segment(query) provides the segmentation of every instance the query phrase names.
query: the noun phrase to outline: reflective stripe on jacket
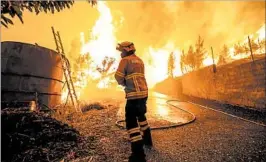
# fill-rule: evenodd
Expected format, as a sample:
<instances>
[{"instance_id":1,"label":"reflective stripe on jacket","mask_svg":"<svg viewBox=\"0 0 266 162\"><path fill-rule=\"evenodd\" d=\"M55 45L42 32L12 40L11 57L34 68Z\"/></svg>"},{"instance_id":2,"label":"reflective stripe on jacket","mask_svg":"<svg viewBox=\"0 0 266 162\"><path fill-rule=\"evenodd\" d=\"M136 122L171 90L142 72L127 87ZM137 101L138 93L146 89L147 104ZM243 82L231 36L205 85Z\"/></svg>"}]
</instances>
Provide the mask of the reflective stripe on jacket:
<instances>
[{"instance_id":1,"label":"reflective stripe on jacket","mask_svg":"<svg viewBox=\"0 0 266 162\"><path fill-rule=\"evenodd\" d=\"M117 81L119 85L125 86L125 91L127 100L128 99L133 99L144 98L148 96L148 89L144 73L144 64L142 60L134 54L122 58L119 64L119 66L115 74L115 78Z\"/></svg>"}]
</instances>

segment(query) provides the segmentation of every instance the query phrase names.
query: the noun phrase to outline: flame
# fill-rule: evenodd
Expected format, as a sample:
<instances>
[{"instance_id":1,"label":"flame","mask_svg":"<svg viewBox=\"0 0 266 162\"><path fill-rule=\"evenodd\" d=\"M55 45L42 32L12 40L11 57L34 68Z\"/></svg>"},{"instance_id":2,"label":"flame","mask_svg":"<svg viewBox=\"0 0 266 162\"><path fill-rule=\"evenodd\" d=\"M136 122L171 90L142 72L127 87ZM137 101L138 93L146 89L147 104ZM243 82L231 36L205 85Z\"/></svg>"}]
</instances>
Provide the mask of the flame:
<instances>
[{"instance_id":1,"label":"flame","mask_svg":"<svg viewBox=\"0 0 266 162\"><path fill-rule=\"evenodd\" d=\"M120 60L120 55L116 48L117 40L115 35L116 29L120 28L124 20L122 16L118 22L113 22L113 18L110 10L106 3L107 2L99 1L96 7L99 13L99 17L91 31L90 39L87 43L83 32L80 33L80 42L82 46L80 50L80 57L82 61L78 65L78 70L74 71L73 75L75 76L74 83L78 99L83 95L85 89L90 86L94 86L100 89L108 88L114 83L116 84L113 74L117 67ZM175 46L174 41L169 40L165 46L160 48L155 48L151 45L145 49L144 55L140 55L145 64L145 74L149 89L151 88L157 83L162 81L168 78L168 62L169 56L173 51L174 57L174 61L175 67L173 71L173 76L181 76L182 74L180 67L180 59L181 53L180 48ZM246 53L235 55L233 44L229 49L229 61L250 57L250 53ZM254 34L249 34L249 38L254 39L265 40L265 24ZM207 52L206 57L203 61L203 66L208 66L213 64L213 60L210 54ZM106 69L106 63L102 61L106 61L106 57L114 59L114 61L108 69L107 71L101 71L101 69ZM254 54L265 54L265 46L258 50L254 51ZM66 100L68 91L65 87L62 96L62 101ZM248 43L246 35L241 44ZM214 62L217 63L219 57L215 56ZM168 112L160 112L160 114L165 114ZM116 88L120 89L121 87L117 86Z\"/></svg>"},{"instance_id":2,"label":"flame","mask_svg":"<svg viewBox=\"0 0 266 162\"><path fill-rule=\"evenodd\" d=\"M173 73L174 76L178 76L182 75L180 68L180 57L181 51L177 48L175 48L173 43L169 42L171 43L166 44L165 47L158 49L154 49L156 48L149 47L148 51L145 53L143 58L145 65L145 71L146 79L148 83L148 87L151 88L157 83L164 80L164 79L168 78L168 62L169 56L173 51L175 60L174 61L175 67Z\"/></svg>"},{"instance_id":3,"label":"flame","mask_svg":"<svg viewBox=\"0 0 266 162\"><path fill-rule=\"evenodd\" d=\"M249 44L248 37L249 37L251 41L258 41L255 43L259 43L259 41L265 41L265 24L263 24L261 28L254 34L249 34L243 37L242 42L240 43L238 43L238 45L245 46L247 47L247 51L246 51L242 53L236 54L235 51L234 45L232 45L229 49L229 60L226 61L231 62L233 62L232 61L241 59L248 58L251 56ZM203 60L203 65L205 66L209 66L213 64L213 60L212 57L209 56L208 52L206 53L207 57ZM259 49L258 49L254 51L253 49L253 55L258 55L265 54L265 44L263 45L261 45ZM214 58L214 62L217 63L218 60Z\"/></svg>"},{"instance_id":4,"label":"flame","mask_svg":"<svg viewBox=\"0 0 266 162\"><path fill-rule=\"evenodd\" d=\"M204 66L208 66L213 65L213 59L210 57L208 57L203 60L203 64Z\"/></svg>"},{"instance_id":5,"label":"flame","mask_svg":"<svg viewBox=\"0 0 266 162\"><path fill-rule=\"evenodd\" d=\"M265 31L266 27L265 24L255 33L257 34L259 39L261 40L265 39L266 32Z\"/></svg>"},{"instance_id":6,"label":"flame","mask_svg":"<svg viewBox=\"0 0 266 162\"><path fill-rule=\"evenodd\" d=\"M249 58L251 54L249 44L248 37L249 35L250 40L252 40L256 42L257 43L259 43L259 41L265 41L265 24L263 24L261 28L254 34L252 34L246 35L241 43L238 44L241 45L246 45L248 48L247 52L244 52L236 55L235 52L235 50L233 46L229 48L229 54L231 59L233 60L237 60L245 58ZM256 55L265 54L265 44L258 49L254 51L253 49L253 54Z\"/></svg>"},{"instance_id":7,"label":"flame","mask_svg":"<svg viewBox=\"0 0 266 162\"><path fill-rule=\"evenodd\" d=\"M98 70L105 68L102 62L105 58L107 56L116 60L109 70L103 74L106 75L113 73L115 69L118 65L118 61L120 56L118 52L115 48L117 41L114 35L114 30L115 28L113 24L113 19L110 10L104 1L99 1L97 5L97 9L100 14L98 19L95 24L91 32L90 41L85 43L85 37L83 32L80 33L80 39L82 47L80 54L80 58L86 62L79 64L79 69L73 73L76 75L76 79L74 82L75 90L78 98L80 98L82 94L84 89L88 86L88 81L99 80L96 86L99 88L105 88L109 86L107 85L115 79L111 77L104 77L102 73ZM64 88L61 100L65 101L67 97L68 90ZM92 61L90 63L88 57Z\"/></svg>"},{"instance_id":8,"label":"flame","mask_svg":"<svg viewBox=\"0 0 266 162\"><path fill-rule=\"evenodd\" d=\"M81 51L82 54L89 54L89 55L93 61L92 65L88 68L87 73L86 72L87 76L91 77L94 79L99 79L103 76L102 75L99 71L95 70L98 68L104 68L102 64L102 63L106 56L114 58L117 60L119 60L119 54L114 47L115 47L117 42L116 38L114 34L114 30L113 19L110 10L106 4L106 3L102 1L98 3L97 8L100 14L100 16L92 30L91 37L91 41L88 41L90 42L84 44ZM110 80L112 78L104 78L106 79L101 79L98 85L96 86L99 88L105 88L107 84ZM107 74L113 73L115 68L112 68L113 70L109 71ZM116 67L118 63L118 61L112 66L112 67Z\"/></svg>"}]
</instances>

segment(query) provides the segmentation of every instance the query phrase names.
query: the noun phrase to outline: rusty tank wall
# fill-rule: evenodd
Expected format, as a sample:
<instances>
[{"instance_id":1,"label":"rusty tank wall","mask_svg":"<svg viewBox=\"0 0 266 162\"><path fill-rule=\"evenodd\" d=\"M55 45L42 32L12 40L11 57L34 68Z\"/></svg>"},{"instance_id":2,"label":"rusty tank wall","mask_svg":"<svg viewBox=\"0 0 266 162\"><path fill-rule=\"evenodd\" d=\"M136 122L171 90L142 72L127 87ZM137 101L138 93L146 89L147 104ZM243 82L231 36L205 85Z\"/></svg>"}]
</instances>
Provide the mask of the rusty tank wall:
<instances>
[{"instance_id":1,"label":"rusty tank wall","mask_svg":"<svg viewBox=\"0 0 266 162\"><path fill-rule=\"evenodd\" d=\"M30 101L35 100L35 92L39 93L38 94L38 100L42 103L50 107L60 104L61 100L61 92L63 84L62 79L63 75L63 71L61 65L60 56L54 51L50 49L35 45L22 43L18 42L8 42L1 42L1 101L4 102L26 102Z\"/></svg>"}]
</instances>

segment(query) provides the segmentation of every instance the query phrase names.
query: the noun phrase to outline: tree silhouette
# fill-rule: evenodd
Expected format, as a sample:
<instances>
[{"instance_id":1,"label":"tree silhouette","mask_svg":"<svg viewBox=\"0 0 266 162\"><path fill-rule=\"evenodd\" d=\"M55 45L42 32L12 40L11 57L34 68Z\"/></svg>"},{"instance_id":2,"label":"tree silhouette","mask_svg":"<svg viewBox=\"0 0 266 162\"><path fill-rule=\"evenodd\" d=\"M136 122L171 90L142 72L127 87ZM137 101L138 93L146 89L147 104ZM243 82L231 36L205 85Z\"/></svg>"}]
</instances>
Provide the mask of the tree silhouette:
<instances>
[{"instance_id":1,"label":"tree silhouette","mask_svg":"<svg viewBox=\"0 0 266 162\"><path fill-rule=\"evenodd\" d=\"M175 62L175 57L173 52L171 52L170 56L169 54L168 63L168 76L171 78L175 77L174 76Z\"/></svg>"},{"instance_id":2,"label":"tree silhouette","mask_svg":"<svg viewBox=\"0 0 266 162\"><path fill-rule=\"evenodd\" d=\"M250 53L250 47L248 43L241 44L239 43L237 44L235 44L234 47L234 53L235 55L244 54L244 53L246 54ZM260 49L260 45L259 41L257 44L253 39L250 39L250 41L251 47L253 52L258 52L256 51Z\"/></svg>"},{"instance_id":3,"label":"tree silhouette","mask_svg":"<svg viewBox=\"0 0 266 162\"><path fill-rule=\"evenodd\" d=\"M251 51L250 50L248 43L246 43L242 45L242 47L246 54L247 54Z\"/></svg>"},{"instance_id":4,"label":"tree silhouette","mask_svg":"<svg viewBox=\"0 0 266 162\"><path fill-rule=\"evenodd\" d=\"M102 67L98 66L97 67L96 71L97 70L100 74L101 72L101 77L98 79L102 80L103 79L111 76L115 74L113 73L115 73L113 68L111 68L114 64L116 60L114 59L116 58L106 56L102 61ZM110 82L106 84L105 83L105 87L107 84L112 85L112 83Z\"/></svg>"},{"instance_id":5,"label":"tree silhouette","mask_svg":"<svg viewBox=\"0 0 266 162\"><path fill-rule=\"evenodd\" d=\"M260 47L259 43L257 43L252 39L250 39L250 40L252 51L256 52Z\"/></svg>"},{"instance_id":6,"label":"tree silhouette","mask_svg":"<svg viewBox=\"0 0 266 162\"><path fill-rule=\"evenodd\" d=\"M191 71L195 70L196 66L196 59L194 50L192 44L189 48L186 58L186 62L189 67L190 67Z\"/></svg>"},{"instance_id":7,"label":"tree silhouette","mask_svg":"<svg viewBox=\"0 0 266 162\"><path fill-rule=\"evenodd\" d=\"M2 2L1 0L1 24L7 28L8 28L8 24L13 24L12 20L5 16L10 15L13 19L16 15L17 16L23 24L23 21L22 14L24 10L27 10L31 12L35 12L37 16L40 12L44 12L47 13L49 12L54 13L55 11L59 12L67 8L69 8L74 4L74 0L64 0L60 1L52 0L29 1L22 0L16 1L7 0L3 0ZM87 0L92 6L96 5L97 1L95 0Z\"/></svg>"},{"instance_id":8,"label":"tree silhouette","mask_svg":"<svg viewBox=\"0 0 266 162\"><path fill-rule=\"evenodd\" d=\"M186 56L183 48L182 53L180 59L180 66L182 74L186 73L187 72L186 67L187 62L186 61Z\"/></svg>"},{"instance_id":9,"label":"tree silhouette","mask_svg":"<svg viewBox=\"0 0 266 162\"><path fill-rule=\"evenodd\" d=\"M195 61L194 59L195 63L195 68L198 69L202 67L203 65L203 61L205 57L205 51L206 53L204 46L204 39L203 39L199 36L197 41L195 45L196 49L195 47Z\"/></svg>"},{"instance_id":10,"label":"tree silhouette","mask_svg":"<svg viewBox=\"0 0 266 162\"><path fill-rule=\"evenodd\" d=\"M221 65L227 63L227 61L229 57L229 49L225 44L222 48L222 49L219 56L218 63L216 64Z\"/></svg>"},{"instance_id":11,"label":"tree silhouette","mask_svg":"<svg viewBox=\"0 0 266 162\"><path fill-rule=\"evenodd\" d=\"M97 69L101 74L102 72L102 75L106 75L110 70L110 69L115 62L115 58L111 57L105 56L103 60L102 61L102 67L98 66Z\"/></svg>"},{"instance_id":12,"label":"tree silhouette","mask_svg":"<svg viewBox=\"0 0 266 162\"><path fill-rule=\"evenodd\" d=\"M266 40L265 39L259 40L258 38L258 43L260 51L260 53L261 53L265 52L266 44Z\"/></svg>"},{"instance_id":13,"label":"tree silhouette","mask_svg":"<svg viewBox=\"0 0 266 162\"><path fill-rule=\"evenodd\" d=\"M191 44L188 51L186 55L183 49L182 52L180 61L180 65L182 73L186 73L187 72L196 70L202 67L203 65L203 59L204 61L206 51L204 47L204 40L199 36L197 41L195 45L195 52L193 47Z\"/></svg>"},{"instance_id":14,"label":"tree silhouette","mask_svg":"<svg viewBox=\"0 0 266 162\"><path fill-rule=\"evenodd\" d=\"M77 82L85 84L89 81L86 75L87 75L86 72L91 65L92 61L92 60L89 53L81 54L81 52L80 52L82 47L81 42L78 40L80 39L74 39L73 41L72 39L70 51L68 53L68 57L71 62L71 64L73 67L72 74L72 78L74 82ZM77 86L76 87L76 88L80 88L84 85L79 84L81 85Z\"/></svg>"},{"instance_id":15,"label":"tree silhouette","mask_svg":"<svg viewBox=\"0 0 266 162\"><path fill-rule=\"evenodd\" d=\"M234 47L234 54L237 55L245 53L246 51L245 47L239 43L237 44L235 44Z\"/></svg>"}]
</instances>

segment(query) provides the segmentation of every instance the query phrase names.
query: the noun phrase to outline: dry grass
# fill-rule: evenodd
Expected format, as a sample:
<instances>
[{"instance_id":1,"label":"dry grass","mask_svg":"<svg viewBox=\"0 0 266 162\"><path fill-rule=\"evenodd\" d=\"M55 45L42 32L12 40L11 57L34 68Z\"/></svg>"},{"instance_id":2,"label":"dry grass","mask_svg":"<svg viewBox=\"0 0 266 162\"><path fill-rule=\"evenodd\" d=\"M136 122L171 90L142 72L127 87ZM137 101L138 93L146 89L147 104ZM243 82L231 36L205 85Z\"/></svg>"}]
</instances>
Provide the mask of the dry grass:
<instances>
[{"instance_id":1,"label":"dry grass","mask_svg":"<svg viewBox=\"0 0 266 162\"><path fill-rule=\"evenodd\" d=\"M110 162L126 160L130 152L129 144L126 138L127 136L126 132L120 129L115 126L115 122L117 119L117 110L118 112L120 102L116 101L98 101L100 102L83 103L81 107L83 113L79 113L75 111L73 107L68 106L64 108L62 107L57 110L53 117L65 123L78 130L83 137L95 137L95 143L94 148L89 148L89 146L81 147L79 149L94 149L93 154L84 155L77 158L71 159L74 161L90 161L95 162L110 161Z\"/></svg>"},{"instance_id":2,"label":"dry grass","mask_svg":"<svg viewBox=\"0 0 266 162\"><path fill-rule=\"evenodd\" d=\"M2 161L25 161L29 162L42 161L58 161L67 155L68 158L71 153L84 138L80 136L79 132L65 124L52 118L48 114L37 112L29 112L27 108L23 109L23 108L10 108L1 111L2 129L2 143L1 143L3 151L2 154ZM75 155L72 156L79 156L84 153L80 151L76 151ZM87 140L87 144L92 144L94 140Z\"/></svg>"}]
</instances>

